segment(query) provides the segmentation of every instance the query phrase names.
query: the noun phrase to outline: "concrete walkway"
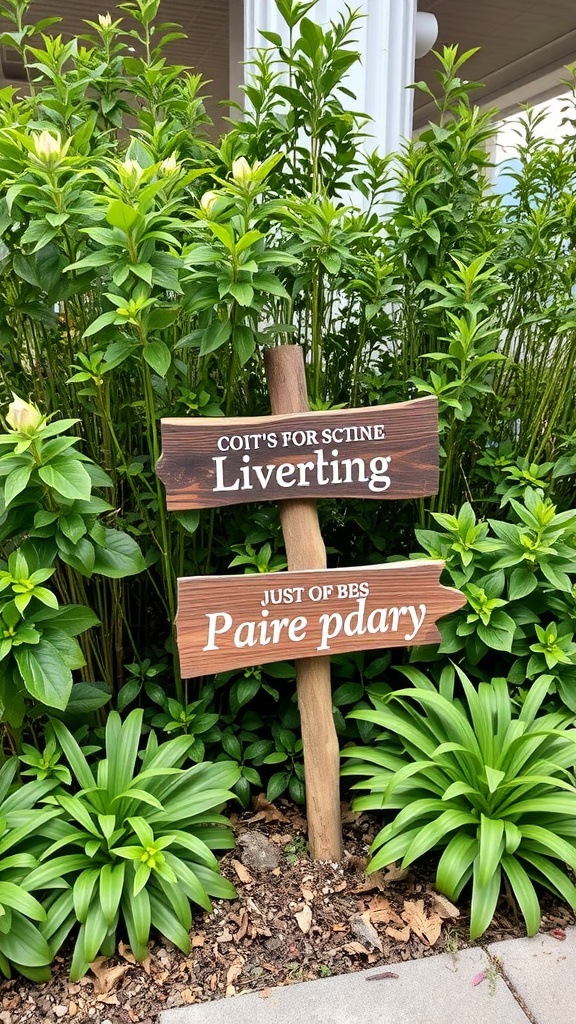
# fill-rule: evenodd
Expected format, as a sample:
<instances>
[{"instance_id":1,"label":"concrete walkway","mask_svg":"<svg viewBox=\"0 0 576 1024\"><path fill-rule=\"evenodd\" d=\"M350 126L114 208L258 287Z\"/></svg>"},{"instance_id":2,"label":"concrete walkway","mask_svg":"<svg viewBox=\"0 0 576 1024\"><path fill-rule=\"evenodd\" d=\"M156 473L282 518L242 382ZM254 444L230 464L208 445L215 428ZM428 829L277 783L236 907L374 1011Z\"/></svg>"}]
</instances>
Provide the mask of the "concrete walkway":
<instances>
[{"instance_id":1,"label":"concrete walkway","mask_svg":"<svg viewBox=\"0 0 576 1024\"><path fill-rule=\"evenodd\" d=\"M263 993L252 993L162 1012L159 1024L576 1024L576 931L575 927L567 930L566 939L560 940L548 934L491 944L486 949L476 948L398 964L383 964L362 972L276 988Z\"/></svg>"}]
</instances>

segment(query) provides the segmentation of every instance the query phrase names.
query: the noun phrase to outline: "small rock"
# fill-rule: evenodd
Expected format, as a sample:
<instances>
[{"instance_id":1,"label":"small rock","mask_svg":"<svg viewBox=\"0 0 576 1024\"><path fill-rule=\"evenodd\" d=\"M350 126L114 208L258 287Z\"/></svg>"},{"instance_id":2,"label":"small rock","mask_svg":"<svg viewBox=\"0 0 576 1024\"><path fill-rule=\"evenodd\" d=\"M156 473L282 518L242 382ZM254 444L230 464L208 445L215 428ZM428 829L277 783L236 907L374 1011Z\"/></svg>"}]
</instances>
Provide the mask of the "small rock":
<instances>
[{"instance_id":1,"label":"small rock","mask_svg":"<svg viewBox=\"0 0 576 1024\"><path fill-rule=\"evenodd\" d=\"M376 930L368 918L368 915L358 914L354 914L350 919L350 927L358 939L364 944L376 949L382 952L382 945L380 939Z\"/></svg>"},{"instance_id":2,"label":"small rock","mask_svg":"<svg viewBox=\"0 0 576 1024\"><path fill-rule=\"evenodd\" d=\"M237 841L241 851L241 861L249 870L260 872L268 872L279 868L280 858L278 851L265 835L257 832L251 832L240 835Z\"/></svg>"},{"instance_id":3,"label":"small rock","mask_svg":"<svg viewBox=\"0 0 576 1024\"><path fill-rule=\"evenodd\" d=\"M309 933L312 923L312 912L309 905L306 903L302 910L294 915L301 931L305 934Z\"/></svg>"},{"instance_id":4,"label":"small rock","mask_svg":"<svg viewBox=\"0 0 576 1024\"><path fill-rule=\"evenodd\" d=\"M68 1007L62 1004L54 1005L53 1012L59 1019L68 1015Z\"/></svg>"}]
</instances>

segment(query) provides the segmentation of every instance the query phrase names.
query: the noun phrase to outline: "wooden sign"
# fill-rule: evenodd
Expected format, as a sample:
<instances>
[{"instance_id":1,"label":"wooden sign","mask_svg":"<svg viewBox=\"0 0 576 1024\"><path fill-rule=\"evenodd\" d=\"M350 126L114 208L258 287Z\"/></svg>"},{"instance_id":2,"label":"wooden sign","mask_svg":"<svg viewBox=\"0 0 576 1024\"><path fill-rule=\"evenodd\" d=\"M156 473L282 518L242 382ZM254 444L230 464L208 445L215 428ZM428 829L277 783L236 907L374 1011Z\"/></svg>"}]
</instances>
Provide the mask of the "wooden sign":
<instances>
[{"instance_id":1,"label":"wooden sign","mask_svg":"<svg viewBox=\"0 0 576 1024\"><path fill-rule=\"evenodd\" d=\"M439 578L445 563L431 560L415 560L381 565L319 571L311 570L238 576L192 577L180 579L177 624L178 642L183 676L188 677L286 659L316 658L345 652L432 643L440 639L435 620L462 606L466 599L459 591L439 585Z\"/></svg>"},{"instance_id":2,"label":"wooden sign","mask_svg":"<svg viewBox=\"0 0 576 1024\"><path fill-rule=\"evenodd\" d=\"M156 470L166 488L168 510L192 509L266 500L276 501L296 498L345 497L380 499L411 498L434 494L438 488L438 434L437 399L430 397L392 405L316 413L308 412L252 418L170 418L162 420L162 455Z\"/></svg>"}]
</instances>

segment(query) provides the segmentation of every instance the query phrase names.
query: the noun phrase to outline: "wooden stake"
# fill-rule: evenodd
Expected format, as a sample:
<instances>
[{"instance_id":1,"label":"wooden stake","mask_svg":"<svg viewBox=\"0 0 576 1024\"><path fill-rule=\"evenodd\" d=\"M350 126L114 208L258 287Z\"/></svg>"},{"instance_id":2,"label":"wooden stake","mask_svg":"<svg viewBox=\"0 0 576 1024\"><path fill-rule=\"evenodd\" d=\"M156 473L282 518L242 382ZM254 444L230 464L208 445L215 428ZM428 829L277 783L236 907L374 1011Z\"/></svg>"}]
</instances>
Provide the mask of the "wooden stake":
<instances>
[{"instance_id":1,"label":"wooden stake","mask_svg":"<svg viewBox=\"0 0 576 1024\"><path fill-rule=\"evenodd\" d=\"M316 657L296 660L296 678L303 742L309 841L312 859L339 862L342 855L342 840L339 783L340 760L338 740L333 720L329 657ZM299 499L278 502L289 570L326 569L326 552L320 529L315 501ZM309 408L303 354L299 346L283 345L265 350L265 363L272 413L280 415L307 412Z\"/></svg>"}]
</instances>

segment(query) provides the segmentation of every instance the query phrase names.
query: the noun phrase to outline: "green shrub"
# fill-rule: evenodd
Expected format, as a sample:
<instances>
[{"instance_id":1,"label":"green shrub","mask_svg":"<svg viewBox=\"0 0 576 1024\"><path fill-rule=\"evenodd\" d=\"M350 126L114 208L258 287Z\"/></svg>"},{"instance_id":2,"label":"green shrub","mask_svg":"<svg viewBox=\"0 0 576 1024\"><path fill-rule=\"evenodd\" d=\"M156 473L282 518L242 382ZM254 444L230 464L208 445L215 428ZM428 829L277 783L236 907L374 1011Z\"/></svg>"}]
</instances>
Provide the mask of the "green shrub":
<instances>
[{"instance_id":1,"label":"green shrub","mask_svg":"<svg viewBox=\"0 0 576 1024\"><path fill-rule=\"evenodd\" d=\"M524 690L543 672L549 676L551 692L557 691L561 699L572 712L576 711L576 621L573 579L576 569L576 511L560 512L542 489L513 483L504 492L502 518L478 521L470 503L464 504L456 516L434 512L434 518L444 531L416 530L416 536L430 557L445 559L448 581L467 596L467 606L440 622L441 642L438 653L457 658L468 673L485 680L494 675L505 675L510 684ZM421 651L415 658L427 656ZM512 497L517 492L522 500Z\"/></svg>"},{"instance_id":2,"label":"green shrub","mask_svg":"<svg viewBox=\"0 0 576 1024\"><path fill-rule=\"evenodd\" d=\"M183 735L160 745L151 731L145 749L140 752L142 712L135 709L122 724L117 711L108 714L105 753L92 768L70 731L59 721L52 722L54 732L71 769L74 789L61 785L50 798L61 814L44 826L43 833L51 842L40 858L40 865L26 877L25 888L47 892L47 921L40 928L53 956L75 924L79 924L71 970L72 980L82 976L99 952L109 956L116 947L117 930L124 927L133 953L140 961L146 958L150 930L154 928L185 952L190 951L191 901L210 911L210 896L233 898L235 888L218 874L218 863L212 851L234 846L227 819L218 812L235 795L229 790L239 779L239 768L230 762L202 763L187 769L181 768L193 739Z\"/></svg>"},{"instance_id":3,"label":"green shrub","mask_svg":"<svg viewBox=\"0 0 576 1024\"><path fill-rule=\"evenodd\" d=\"M572 727L572 715L562 711L538 714L551 682L545 675L534 682L520 711L515 714L505 679L480 684L477 692L464 674L459 672L464 698L454 698L453 674L446 672L439 691L416 669L404 669L414 686L374 700L374 709L351 712L351 717L374 723L387 731L384 744L346 749L343 753L355 759L344 767L342 774L363 776L352 788L368 791L353 801L355 810L397 812L372 841L369 872L399 860L404 868L429 851L442 850L436 873L436 888L451 899L457 899L469 881L472 889L470 938L481 936L491 922L505 879L517 900L529 934L535 934L540 924L540 908L536 885L546 887L576 910L576 888L565 867L576 870L576 787L571 770L576 763L576 731Z\"/></svg>"},{"instance_id":4,"label":"green shrub","mask_svg":"<svg viewBox=\"0 0 576 1024\"><path fill-rule=\"evenodd\" d=\"M38 834L46 823L60 813L55 807L38 807L39 802L56 786L57 780L38 780L11 787L19 764L14 756L0 767L0 971L7 978L11 977L11 967L34 981L46 981L50 976L51 950L42 931L47 912L37 898L30 893L28 883L30 874L38 864L37 857L42 850L42 843L38 844Z\"/></svg>"}]
</instances>

